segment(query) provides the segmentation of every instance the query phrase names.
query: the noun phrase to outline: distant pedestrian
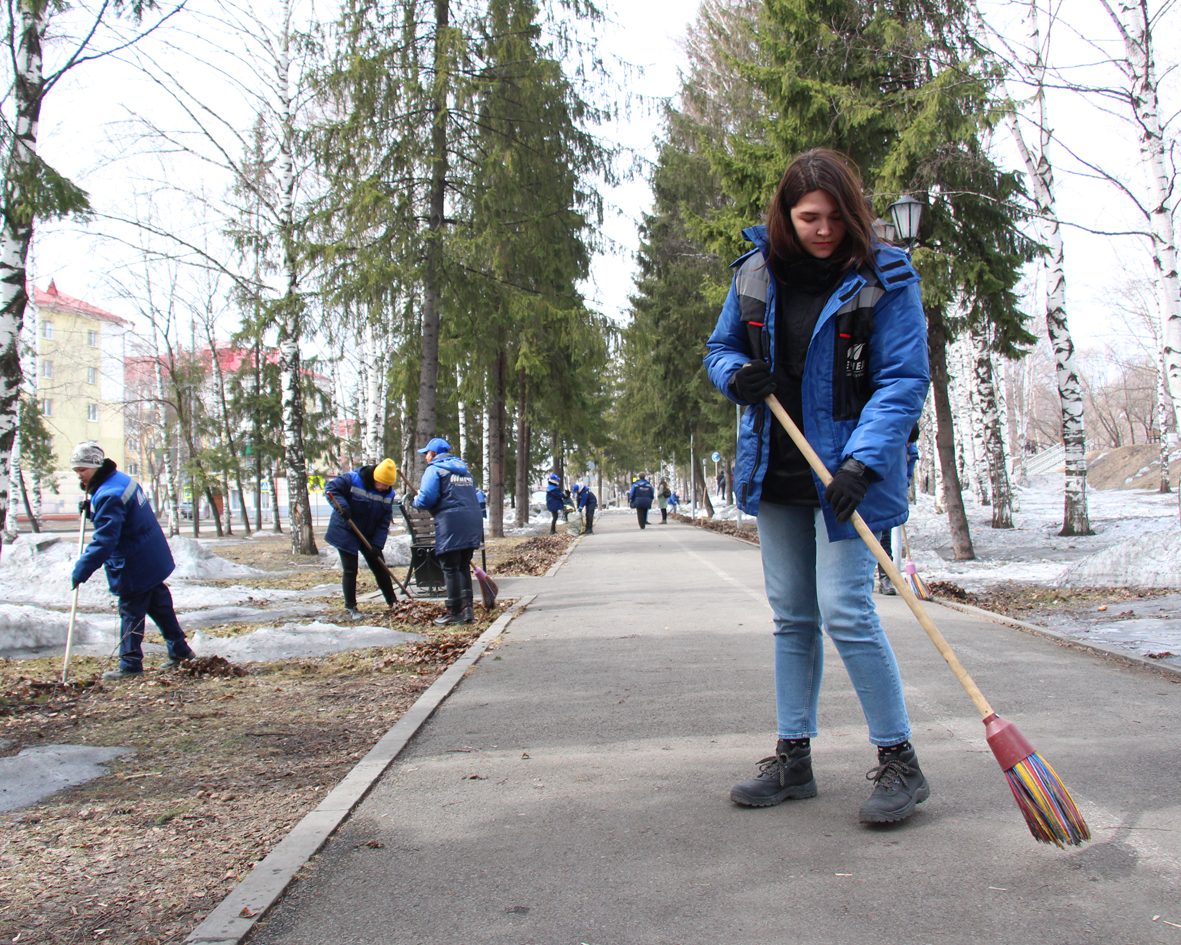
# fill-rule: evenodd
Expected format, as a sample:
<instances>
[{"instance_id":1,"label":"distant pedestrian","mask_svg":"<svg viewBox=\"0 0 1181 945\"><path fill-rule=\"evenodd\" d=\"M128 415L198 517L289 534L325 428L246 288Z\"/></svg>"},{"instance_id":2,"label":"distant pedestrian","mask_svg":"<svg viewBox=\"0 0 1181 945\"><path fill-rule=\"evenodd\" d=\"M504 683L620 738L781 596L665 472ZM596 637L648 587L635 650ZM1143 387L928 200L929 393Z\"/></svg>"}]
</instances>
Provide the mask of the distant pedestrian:
<instances>
[{"instance_id":1,"label":"distant pedestrian","mask_svg":"<svg viewBox=\"0 0 1181 945\"><path fill-rule=\"evenodd\" d=\"M677 492L673 491L669 498L668 503L669 507L673 514L677 514L677 510L680 502Z\"/></svg>"},{"instance_id":2,"label":"distant pedestrian","mask_svg":"<svg viewBox=\"0 0 1181 945\"><path fill-rule=\"evenodd\" d=\"M358 554L363 556L388 606L392 606L397 600L392 581L384 562L383 552L396 500L393 488L398 480L395 462L387 458L377 465L367 465L337 476L328 483L325 492L333 509L325 536L326 542L338 550L342 569L342 590L347 618L356 621L364 618L357 606L356 591L359 566ZM367 549L358 536L357 532L370 544Z\"/></svg>"},{"instance_id":3,"label":"distant pedestrian","mask_svg":"<svg viewBox=\"0 0 1181 945\"><path fill-rule=\"evenodd\" d=\"M798 157L785 172L763 225L743 232L756 248L734 264L734 279L704 359L712 382L731 399L744 406L737 461L738 506L757 519L766 590L773 612L778 743L753 780L734 786L730 797L738 804L759 808L817 795L809 740L817 735L817 711L824 652L822 632L827 632L843 661L861 703L879 764L869 773L875 788L859 812L862 823L894 822L908 818L931 791L910 742L911 730L900 671L872 601L874 559L849 521L856 509L875 534L907 519L906 439L921 411L929 386L926 321L917 274L904 251L874 238L874 216L849 158L819 147ZM834 476L826 489L762 401L774 393Z\"/></svg>"},{"instance_id":4,"label":"distant pedestrian","mask_svg":"<svg viewBox=\"0 0 1181 945\"><path fill-rule=\"evenodd\" d=\"M643 474L633 482L628 494L629 506L637 511L638 522L641 529L646 528L648 511L652 504L654 497L654 489Z\"/></svg>"},{"instance_id":5,"label":"distant pedestrian","mask_svg":"<svg viewBox=\"0 0 1181 945\"><path fill-rule=\"evenodd\" d=\"M597 496L589 487L576 485L577 507L583 512L585 521L584 534L593 534L593 523L595 511L597 507Z\"/></svg>"},{"instance_id":6,"label":"distant pedestrian","mask_svg":"<svg viewBox=\"0 0 1181 945\"><path fill-rule=\"evenodd\" d=\"M667 520L669 499L671 498L672 494L665 479L660 479L657 490L657 500L661 515L661 524L666 524Z\"/></svg>"},{"instance_id":7,"label":"distant pedestrian","mask_svg":"<svg viewBox=\"0 0 1181 945\"><path fill-rule=\"evenodd\" d=\"M725 491L725 482L726 476L724 468L719 468L716 475L717 491L717 496L720 498L724 497Z\"/></svg>"},{"instance_id":8,"label":"distant pedestrian","mask_svg":"<svg viewBox=\"0 0 1181 945\"><path fill-rule=\"evenodd\" d=\"M160 668L165 671L176 669L183 660L195 657L178 622L169 588L164 582L176 567L168 542L140 485L116 467L96 442L83 442L72 451L70 463L86 496L79 510L94 522L94 534L72 569L73 588L85 583L100 566L105 567L109 590L117 596L120 619L120 661L117 669L105 672L102 678L111 680L131 678L143 675L143 642L146 618L150 616L161 632L167 646L168 658Z\"/></svg>"},{"instance_id":9,"label":"distant pedestrian","mask_svg":"<svg viewBox=\"0 0 1181 945\"><path fill-rule=\"evenodd\" d=\"M546 490L546 502L547 510L551 512L551 527L550 534L555 534L558 517L565 507L565 495L562 485L561 476L553 472L548 479Z\"/></svg>"},{"instance_id":10,"label":"distant pedestrian","mask_svg":"<svg viewBox=\"0 0 1181 945\"><path fill-rule=\"evenodd\" d=\"M472 577L470 568L474 549L479 548L483 538L483 519L473 477L462 459L450 453L450 444L445 440L436 436L417 452L425 455L428 465L423 475L419 491L414 500L415 507L429 511L435 520L435 552L444 573L447 597L447 613L434 621L436 625L471 624L474 620Z\"/></svg>"}]
</instances>

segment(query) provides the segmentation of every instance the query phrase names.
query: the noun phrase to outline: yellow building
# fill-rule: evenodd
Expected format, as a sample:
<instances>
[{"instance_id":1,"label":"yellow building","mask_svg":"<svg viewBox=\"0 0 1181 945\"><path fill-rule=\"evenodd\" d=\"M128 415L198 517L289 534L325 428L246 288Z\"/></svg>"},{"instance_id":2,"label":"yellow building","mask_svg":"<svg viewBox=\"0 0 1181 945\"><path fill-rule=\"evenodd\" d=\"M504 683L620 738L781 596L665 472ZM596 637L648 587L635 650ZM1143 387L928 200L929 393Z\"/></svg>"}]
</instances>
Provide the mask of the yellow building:
<instances>
[{"instance_id":1,"label":"yellow building","mask_svg":"<svg viewBox=\"0 0 1181 945\"><path fill-rule=\"evenodd\" d=\"M113 314L59 292L53 281L45 291L33 287L36 315L35 326L36 336L36 390L53 442L59 470L58 478L63 503L79 490L68 465L72 447L83 441L96 441L120 468L124 467L125 449L124 401L125 397L125 350L131 323ZM46 491L46 513L51 512L54 497Z\"/></svg>"}]
</instances>

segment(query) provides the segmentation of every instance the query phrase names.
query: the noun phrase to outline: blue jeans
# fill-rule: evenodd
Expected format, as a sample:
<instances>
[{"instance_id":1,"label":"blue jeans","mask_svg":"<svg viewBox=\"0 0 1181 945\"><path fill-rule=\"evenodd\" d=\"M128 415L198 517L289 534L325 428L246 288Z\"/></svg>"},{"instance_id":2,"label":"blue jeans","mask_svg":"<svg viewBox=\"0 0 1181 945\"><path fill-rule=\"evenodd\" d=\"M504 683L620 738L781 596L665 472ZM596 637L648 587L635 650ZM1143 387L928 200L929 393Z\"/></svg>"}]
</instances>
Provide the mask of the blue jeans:
<instances>
[{"instance_id":1,"label":"blue jeans","mask_svg":"<svg viewBox=\"0 0 1181 945\"><path fill-rule=\"evenodd\" d=\"M150 590L142 593L119 596L119 611L121 619L120 669L141 673L143 660L142 647L146 617L150 616L159 629L166 643L169 657L173 659L184 659L194 655L177 620L169 588L162 582Z\"/></svg>"},{"instance_id":2,"label":"blue jeans","mask_svg":"<svg viewBox=\"0 0 1181 945\"><path fill-rule=\"evenodd\" d=\"M872 598L872 582L875 560L860 538L829 542L821 510L762 502L757 517L766 591L774 616L776 698L779 738L809 738L817 736L817 711L823 668L823 628L833 641L854 685L869 727L870 741L877 746L890 746L909 740L911 731L896 659L882 628Z\"/></svg>"}]
</instances>

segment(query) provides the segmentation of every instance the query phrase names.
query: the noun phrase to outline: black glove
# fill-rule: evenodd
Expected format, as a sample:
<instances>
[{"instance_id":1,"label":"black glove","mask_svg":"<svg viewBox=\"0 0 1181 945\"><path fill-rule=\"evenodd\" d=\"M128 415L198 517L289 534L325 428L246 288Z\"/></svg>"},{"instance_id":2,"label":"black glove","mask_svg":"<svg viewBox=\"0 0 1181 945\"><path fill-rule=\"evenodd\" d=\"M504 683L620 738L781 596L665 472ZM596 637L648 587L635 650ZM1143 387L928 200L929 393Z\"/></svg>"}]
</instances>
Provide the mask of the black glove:
<instances>
[{"instance_id":1,"label":"black glove","mask_svg":"<svg viewBox=\"0 0 1181 945\"><path fill-rule=\"evenodd\" d=\"M776 391L776 383L769 364L762 358L740 367L731 377L730 386L739 399L751 403L758 403Z\"/></svg>"},{"instance_id":2,"label":"black glove","mask_svg":"<svg viewBox=\"0 0 1181 945\"><path fill-rule=\"evenodd\" d=\"M80 515L88 515L90 511L90 498L85 498L78 503L78 510Z\"/></svg>"},{"instance_id":3,"label":"black glove","mask_svg":"<svg viewBox=\"0 0 1181 945\"><path fill-rule=\"evenodd\" d=\"M870 475L866 466L851 457L842 464L825 491L825 498L832 508L838 523L843 524L849 521L856 509L863 500L870 484Z\"/></svg>"},{"instance_id":4,"label":"black glove","mask_svg":"<svg viewBox=\"0 0 1181 945\"><path fill-rule=\"evenodd\" d=\"M338 507L338 511L342 518L347 522L353 517L353 513L348 505L342 504Z\"/></svg>"},{"instance_id":5,"label":"black glove","mask_svg":"<svg viewBox=\"0 0 1181 945\"><path fill-rule=\"evenodd\" d=\"M72 579L72 590L76 590L80 586L81 582L76 579Z\"/></svg>"}]
</instances>

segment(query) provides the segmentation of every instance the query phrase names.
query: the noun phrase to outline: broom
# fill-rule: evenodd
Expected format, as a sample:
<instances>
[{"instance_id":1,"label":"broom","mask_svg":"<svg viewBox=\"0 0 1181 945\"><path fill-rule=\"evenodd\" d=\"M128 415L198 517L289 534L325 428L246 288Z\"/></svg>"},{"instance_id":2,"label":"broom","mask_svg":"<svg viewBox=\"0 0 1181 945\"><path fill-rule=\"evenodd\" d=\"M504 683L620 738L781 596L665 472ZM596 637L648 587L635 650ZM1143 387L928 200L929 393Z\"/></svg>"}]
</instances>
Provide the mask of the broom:
<instances>
[{"instance_id":1,"label":"broom","mask_svg":"<svg viewBox=\"0 0 1181 945\"><path fill-rule=\"evenodd\" d=\"M911 586L902 576L859 514L853 512L852 523L982 715L988 744L1005 774L1017 804L1034 838L1044 843L1080 845L1091 838L1089 829L1067 789L1051 766L1038 754L1013 723L1000 719L962 665L941 633L924 610ZM773 393L765 401L822 482L827 486L833 477Z\"/></svg>"},{"instance_id":2,"label":"broom","mask_svg":"<svg viewBox=\"0 0 1181 945\"><path fill-rule=\"evenodd\" d=\"M910 585L916 597L922 600L931 600L932 596L928 587L918 574L917 569L912 559L905 525L901 525L906 557L905 567Z\"/></svg>"}]
</instances>

